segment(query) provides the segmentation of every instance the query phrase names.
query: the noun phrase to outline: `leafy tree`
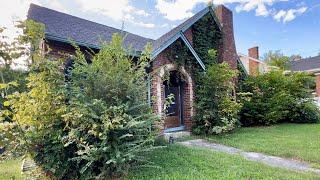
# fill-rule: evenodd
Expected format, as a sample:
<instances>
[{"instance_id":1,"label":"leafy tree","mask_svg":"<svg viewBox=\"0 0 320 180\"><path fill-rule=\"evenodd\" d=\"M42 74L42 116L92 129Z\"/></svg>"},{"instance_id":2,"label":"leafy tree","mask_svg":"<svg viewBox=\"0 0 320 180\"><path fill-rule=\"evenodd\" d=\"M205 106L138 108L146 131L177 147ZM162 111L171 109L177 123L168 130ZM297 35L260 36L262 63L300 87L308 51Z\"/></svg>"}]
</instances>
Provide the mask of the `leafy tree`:
<instances>
[{"instance_id":1,"label":"leafy tree","mask_svg":"<svg viewBox=\"0 0 320 180\"><path fill-rule=\"evenodd\" d=\"M288 64L290 59L289 57L284 55L280 50L275 50L277 51L270 51L265 54L263 58L265 62L271 66L274 66L279 68L283 70L287 70L289 68L289 64Z\"/></svg>"},{"instance_id":2,"label":"leafy tree","mask_svg":"<svg viewBox=\"0 0 320 180\"><path fill-rule=\"evenodd\" d=\"M24 48L22 41L21 43L16 39L10 42L8 37L4 35L6 28L0 28L0 59L1 63L0 72L0 108L1 110L0 114L3 115L5 114L8 115L10 114L11 107L5 104L8 95L16 91L21 92L26 89L26 82L25 77L27 76L27 72L23 70L19 69L11 69L16 65L14 61L22 56L22 51ZM7 122L11 120L11 116L8 116L3 119Z\"/></svg>"}]
</instances>

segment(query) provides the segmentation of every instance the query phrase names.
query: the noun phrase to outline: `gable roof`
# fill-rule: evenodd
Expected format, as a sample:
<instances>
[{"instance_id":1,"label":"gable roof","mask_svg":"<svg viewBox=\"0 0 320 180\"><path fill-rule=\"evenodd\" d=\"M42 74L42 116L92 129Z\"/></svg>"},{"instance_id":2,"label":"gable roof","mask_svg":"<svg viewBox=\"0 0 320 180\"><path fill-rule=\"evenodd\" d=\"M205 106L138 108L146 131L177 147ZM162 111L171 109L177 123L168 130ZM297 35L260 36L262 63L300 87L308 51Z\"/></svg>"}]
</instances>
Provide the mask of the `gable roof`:
<instances>
[{"instance_id":1,"label":"gable roof","mask_svg":"<svg viewBox=\"0 0 320 180\"><path fill-rule=\"evenodd\" d=\"M198 20L210 11L208 10L210 9L206 8L202 10L176 27L163 35L157 39L156 40L153 44L154 51L155 50L159 48L166 42L171 38L182 30L186 30L188 28Z\"/></svg>"},{"instance_id":2,"label":"gable roof","mask_svg":"<svg viewBox=\"0 0 320 180\"><path fill-rule=\"evenodd\" d=\"M320 54L319 56L311 57L299 60L293 61L290 62L290 69L293 71L319 71L320 69Z\"/></svg>"},{"instance_id":3,"label":"gable roof","mask_svg":"<svg viewBox=\"0 0 320 180\"><path fill-rule=\"evenodd\" d=\"M184 32L205 15L210 13L216 23L217 23L221 31L221 27L215 16L211 7L207 7L202 10L156 40L150 39L111 27L90 21L67 14L33 4L31 4L28 13L28 19L30 19L45 24L45 34L47 39L68 43L72 40L77 44L81 46L86 46L91 48L100 49L100 40L110 42L114 33L125 34L127 35L124 41L124 45L127 47L131 47L135 50L139 52L143 51L146 44L151 43L153 47L152 59L154 58L171 44L179 38L181 38L192 53L202 68L206 69L202 61L184 35Z\"/></svg>"},{"instance_id":4,"label":"gable roof","mask_svg":"<svg viewBox=\"0 0 320 180\"><path fill-rule=\"evenodd\" d=\"M127 47L132 46L133 49L137 51L143 51L146 44L149 42L153 43L154 40L130 33L111 27L80 18L67 14L43 7L33 4L31 4L29 9L27 18L45 24L45 33L47 39L60 41L68 43L72 39L79 45L87 46L91 48L100 49L100 44L101 40L105 41L110 42L113 34L116 33L122 33L127 34L123 44Z\"/></svg>"}]
</instances>

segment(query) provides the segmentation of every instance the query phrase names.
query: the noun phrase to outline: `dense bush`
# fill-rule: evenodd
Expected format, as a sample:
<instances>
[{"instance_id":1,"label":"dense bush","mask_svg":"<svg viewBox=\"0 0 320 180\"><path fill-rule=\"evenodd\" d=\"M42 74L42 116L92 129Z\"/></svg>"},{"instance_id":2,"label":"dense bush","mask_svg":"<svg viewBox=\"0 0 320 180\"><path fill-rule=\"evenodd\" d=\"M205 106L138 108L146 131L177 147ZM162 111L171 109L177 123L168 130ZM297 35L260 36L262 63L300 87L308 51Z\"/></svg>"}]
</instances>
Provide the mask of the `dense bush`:
<instances>
[{"instance_id":1,"label":"dense bush","mask_svg":"<svg viewBox=\"0 0 320 180\"><path fill-rule=\"evenodd\" d=\"M290 73L284 74L283 71L271 71L271 72L255 77L250 77L244 82L243 91L246 92L246 96L243 100L243 107L241 111L241 123L246 126L259 125L265 125L283 122L315 122L319 121L319 111L314 102L311 96L314 85L314 79L309 75L305 73Z\"/></svg>"},{"instance_id":2,"label":"dense bush","mask_svg":"<svg viewBox=\"0 0 320 180\"><path fill-rule=\"evenodd\" d=\"M193 121L193 132L197 134L218 134L230 131L234 129L237 125L238 121L238 113L240 109L241 105L237 102L232 94L234 89L233 81L236 76L236 72L230 69L227 63L215 64L217 63L213 63L207 67L206 71L202 73L200 72L197 77L196 98L196 114ZM212 59L216 58L216 54L214 50L210 50L209 55Z\"/></svg>"},{"instance_id":3,"label":"dense bush","mask_svg":"<svg viewBox=\"0 0 320 180\"><path fill-rule=\"evenodd\" d=\"M320 120L320 114L319 107L314 103L310 101L303 101L295 104L292 108L288 116L289 116L289 120L290 122L299 123L318 123Z\"/></svg>"},{"instance_id":4,"label":"dense bush","mask_svg":"<svg viewBox=\"0 0 320 180\"><path fill-rule=\"evenodd\" d=\"M132 60L127 54L127 50L122 47L122 36L114 35L112 43L103 45L99 53L94 56L91 64L87 64L84 54L78 50L71 67L63 74L64 61L50 61L44 58L35 58L35 62L31 67L27 80L28 89L24 92L14 94L9 96L9 101L5 102L11 104L13 118L11 123L1 127L6 131L13 132L16 136L8 136L10 142L20 142L12 145L20 145L25 152L30 154L42 169L57 178L74 179L81 179L104 178L123 174L131 167L132 163L139 163L144 161L143 152L153 149L154 139L157 133L153 125L157 118L146 103L147 89L145 69L148 63L150 48L138 59Z\"/></svg>"}]
</instances>

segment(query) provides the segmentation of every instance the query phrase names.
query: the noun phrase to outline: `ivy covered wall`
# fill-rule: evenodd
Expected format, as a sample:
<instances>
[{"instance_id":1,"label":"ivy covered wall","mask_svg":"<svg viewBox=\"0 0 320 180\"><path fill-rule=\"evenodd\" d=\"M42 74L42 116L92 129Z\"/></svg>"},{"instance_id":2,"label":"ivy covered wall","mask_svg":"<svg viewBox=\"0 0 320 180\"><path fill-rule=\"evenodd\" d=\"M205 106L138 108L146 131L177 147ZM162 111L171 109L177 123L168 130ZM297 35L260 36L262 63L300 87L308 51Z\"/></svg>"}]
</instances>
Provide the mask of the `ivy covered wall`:
<instances>
[{"instance_id":1,"label":"ivy covered wall","mask_svg":"<svg viewBox=\"0 0 320 180\"><path fill-rule=\"evenodd\" d=\"M218 57L213 60L209 57L208 52L209 50L213 49L218 51L222 38L222 34L220 30L218 25L210 13L208 13L193 25L191 26L193 46L194 49L201 59L206 66L214 63L218 63ZM179 39L169 46L166 54L168 59L172 60L175 64L179 66L183 66L187 69L194 75L199 71L203 71L197 61L183 41Z\"/></svg>"},{"instance_id":2,"label":"ivy covered wall","mask_svg":"<svg viewBox=\"0 0 320 180\"><path fill-rule=\"evenodd\" d=\"M218 25L210 13L209 13L203 17L197 22L192 26L193 36L193 45L195 50L202 60L205 65L208 65L212 63L217 63L217 61L215 62L209 62L211 61L208 54L208 50L212 49L219 50L219 46L221 42L222 36L221 32Z\"/></svg>"}]
</instances>

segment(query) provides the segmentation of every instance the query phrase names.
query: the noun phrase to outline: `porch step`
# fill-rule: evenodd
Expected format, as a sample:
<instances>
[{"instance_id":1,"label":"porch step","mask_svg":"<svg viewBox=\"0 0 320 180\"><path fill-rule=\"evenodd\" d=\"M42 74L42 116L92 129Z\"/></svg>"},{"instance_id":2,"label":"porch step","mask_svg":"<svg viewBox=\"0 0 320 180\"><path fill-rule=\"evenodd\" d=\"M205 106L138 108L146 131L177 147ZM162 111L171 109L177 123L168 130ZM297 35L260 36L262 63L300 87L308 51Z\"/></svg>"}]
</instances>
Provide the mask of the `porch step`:
<instances>
[{"instance_id":1,"label":"porch step","mask_svg":"<svg viewBox=\"0 0 320 180\"><path fill-rule=\"evenodd\" d=\"M37 167L36 163L31 159L27 158L28 159L24 159L21 166L21 169L23 173L27 171L28 171L32 172L31 171L36 169Z\"/></svg>"},{"instance_id":2,"label":"porch step","mask_svg":"<svg viewBox=\"0 0 320 180\"><path fill-rule=\"evenodd\" d=\"M175 140L176 139L177 139L190 136L190 132L188 131L179 131L175 132L172 132L164 133L164 138L169 141L170 138Z\"/></svg>"}]
</instances>

